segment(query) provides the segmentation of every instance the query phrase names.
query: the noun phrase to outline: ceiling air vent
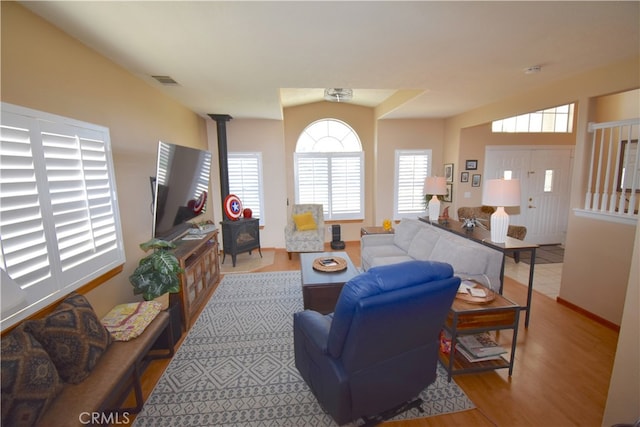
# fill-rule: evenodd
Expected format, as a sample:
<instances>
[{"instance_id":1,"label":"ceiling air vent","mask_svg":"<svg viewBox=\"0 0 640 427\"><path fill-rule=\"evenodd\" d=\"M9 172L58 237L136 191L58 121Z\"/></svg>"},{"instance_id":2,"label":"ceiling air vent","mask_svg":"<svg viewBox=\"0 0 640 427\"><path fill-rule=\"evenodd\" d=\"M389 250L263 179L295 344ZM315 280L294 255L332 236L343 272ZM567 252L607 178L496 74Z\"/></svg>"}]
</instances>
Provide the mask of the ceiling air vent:
<instances>
[{"instance_id":1,"label":"ceiling air vent","mask_svg":"<svg viewBox=\"0 0 640 427\"><path fill-rule=\"evenodd\" d=\"M150 76L153 78L163 85L178 85L178 84L172 77L168 76L158 75L153 75L155 76Z\"/></svg>"}]
</instances>

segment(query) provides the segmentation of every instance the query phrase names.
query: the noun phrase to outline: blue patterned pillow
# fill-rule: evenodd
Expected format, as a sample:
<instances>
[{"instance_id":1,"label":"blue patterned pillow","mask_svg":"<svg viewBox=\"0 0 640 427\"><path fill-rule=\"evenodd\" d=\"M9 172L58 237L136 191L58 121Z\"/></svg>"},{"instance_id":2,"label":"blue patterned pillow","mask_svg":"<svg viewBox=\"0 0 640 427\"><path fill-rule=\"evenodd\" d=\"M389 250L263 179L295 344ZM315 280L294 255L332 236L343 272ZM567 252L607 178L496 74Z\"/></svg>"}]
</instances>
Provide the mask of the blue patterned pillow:
<instances>
[{"instance_id":1,"label":"blue patterned pillow","mask_svg":"<svg viewBox=\"0 0 640 427\"><path fill-rule=\"evenodd\" d=\"M112 342L112 337L99 320L90 304L83 295L74 292L61 303L53 312L43 319L31 320L26 323L27 330L40 342L50 356L57 369L60 376L65 382L76 384L82 382L90 373L103 353Z\"/></svg>"},{"instance_id":2,"label":"blue patterned pillow","mask_svg":"<svg viewBox=\"0 0 640 427\"><path fill-rule=\"evenodd\" d=\"M38 341L20 325L4 337L1 344L1 387L2 425L9 426L31 426L36 423L62 389L63 384L54 365L49 356Z\"/></svg>"}]
</instances>

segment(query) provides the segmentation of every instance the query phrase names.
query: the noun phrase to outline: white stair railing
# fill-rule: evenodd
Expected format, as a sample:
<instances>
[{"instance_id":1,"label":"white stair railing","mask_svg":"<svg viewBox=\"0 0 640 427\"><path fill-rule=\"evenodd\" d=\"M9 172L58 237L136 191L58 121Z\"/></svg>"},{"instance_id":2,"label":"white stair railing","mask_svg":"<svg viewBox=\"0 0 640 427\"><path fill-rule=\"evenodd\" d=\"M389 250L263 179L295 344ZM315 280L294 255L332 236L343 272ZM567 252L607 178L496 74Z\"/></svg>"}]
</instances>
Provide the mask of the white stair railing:
<instances>
[{"instance_id":1,"label":"white stair railing","mask_svg":"<svg viewBox=\"0 0 640 427\"><path fill-rule=\"evenodd\" d=\"M637 193L640 189L640 151L638 147L638 137L640 129L640 118L620 121L601 123L590 123L588 130L592 135L592 140L590 166L587 190L585 196L584 211L599 212L617 216L633 217L637 218L639 199Z\"/></svg>"}]
</instances>

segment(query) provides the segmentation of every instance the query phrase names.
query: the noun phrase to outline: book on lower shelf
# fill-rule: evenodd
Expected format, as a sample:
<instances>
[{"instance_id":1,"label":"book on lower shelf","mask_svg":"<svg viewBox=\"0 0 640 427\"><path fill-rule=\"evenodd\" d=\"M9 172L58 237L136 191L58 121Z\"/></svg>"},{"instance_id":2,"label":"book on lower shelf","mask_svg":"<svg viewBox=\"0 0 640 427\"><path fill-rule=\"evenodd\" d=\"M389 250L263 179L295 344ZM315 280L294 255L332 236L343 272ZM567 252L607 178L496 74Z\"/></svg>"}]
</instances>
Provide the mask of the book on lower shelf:
<instances>
[{"instance_id":1,"label":"book on lower shelf","mask_svg":"<svg viewBox=\"0 0 640 427\"><path fill-rule=\"evenodd\" d=\"M481 358L494 356L498 356L507 352L507 350L500 346L494 341L489 333L486 332L482 333L457 336L457 342L464 350L475 358ZM455 348L459 348L457 344Z\"/></svg>"},{"instance_id":2,"label":"book on lower shelf","mask_svg":"<svg viewBox=\"0 0 640 427\"><path fill-rule=\"evenodd\" d=\"M465 347L460 344L456 344L455 348L457 352L463 356L464 358L470 362L480 362L484 361L499 360L503 358L500 354L481 357L474 356L465 349Z\"/></svg>"}]
</instances>

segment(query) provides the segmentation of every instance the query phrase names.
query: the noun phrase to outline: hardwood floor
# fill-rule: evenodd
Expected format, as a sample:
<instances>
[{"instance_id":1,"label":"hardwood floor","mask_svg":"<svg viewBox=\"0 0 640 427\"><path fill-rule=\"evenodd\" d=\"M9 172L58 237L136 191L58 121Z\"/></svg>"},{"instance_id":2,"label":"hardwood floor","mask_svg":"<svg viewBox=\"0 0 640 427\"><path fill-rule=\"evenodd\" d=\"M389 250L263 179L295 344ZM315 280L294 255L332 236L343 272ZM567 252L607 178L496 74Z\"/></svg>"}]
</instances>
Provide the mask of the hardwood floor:
<instances>
[{"instance_id":1,"label":"hardwood floor","mask_svg":"<svg viewBox=\"0 0 640 427\"><path fill-rule=\"evenodd\" d=\"M547 296L534 292L530 324L529 328L524 328L524 313L521 318L513 376L509 378L507 370L454 376L455 380L477 407L473 410L422 419L390 423L385 425L400 427L463 426L546 426L550 427L579 426L601 426L615 353L618 333L558 303ZM146 399L169 362L161 360L152 362L143 375L143 391ZM294 254L292 260L288 260L285 250L276 250L274 264L259 271L300 270L299 256ZM504 295L524 306L526 299L526 287L506 277ZM360 266L360 251L359 242L347 242L346 250L356 266ZM503 332L499 337L506 345L512 334Z\"/></svg>"}]
</instances>

